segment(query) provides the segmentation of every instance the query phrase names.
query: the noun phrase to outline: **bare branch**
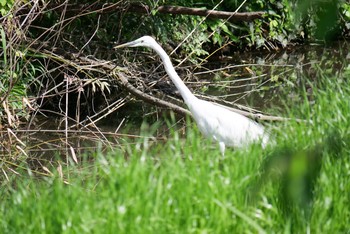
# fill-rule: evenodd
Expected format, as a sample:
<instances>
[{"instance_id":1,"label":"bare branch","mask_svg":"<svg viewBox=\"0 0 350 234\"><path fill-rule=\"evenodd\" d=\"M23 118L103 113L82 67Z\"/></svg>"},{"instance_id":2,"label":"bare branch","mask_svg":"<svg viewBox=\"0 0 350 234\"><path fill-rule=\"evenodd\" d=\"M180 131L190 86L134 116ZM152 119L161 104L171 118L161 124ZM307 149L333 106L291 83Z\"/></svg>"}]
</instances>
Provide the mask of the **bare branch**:
<instances>
[{"instance_id":1,"label":"bare branch","mask_svg":"<svg viewBox=\"0 0 350 234\"><path fill-rule=\"evenodd\" d=\"M255 19L262 18L266 12L258 11L260 12L233 12L223 11L211 10L199 8L194 8L178 6L161 6L153 10L157 12L165 14L171 14L190 15L203 16L207 16L207 18L220 19L226 19L230 21L251 21ZM152 9L148 5L135 4L131 4L129 8L126 9L129 11L144 13L150 13Z\"/></svg>"},{"instance_id":2,"label":"bare branch","mask_svg":"<svg viewBox=\"0 0 350 234\"><path fill-rule=\"evenodd\" d=\"M225 11L211 10L200 8L195 8L179 6L169 6L171 5L160 6L154 9L153 10L150 6L138 3L132 3L129 5L121 4L121 0L120 2L111 4L111 3L102 4L101 2L96 2L92 4L67 4L65 8L61 5L50 4L50 7L56 11L61 11L65 10L68 15L86 13L92 12L103 13L107 13L123 11L140 13L145 14L151 14L152 11L164 14L184 15L205 16L208 18L217 19L223 19L231 21L252 21L255 19L263 18L263 16L267 13L262 11L254 12L231 12Z\"/></svg>"}]
</instances>

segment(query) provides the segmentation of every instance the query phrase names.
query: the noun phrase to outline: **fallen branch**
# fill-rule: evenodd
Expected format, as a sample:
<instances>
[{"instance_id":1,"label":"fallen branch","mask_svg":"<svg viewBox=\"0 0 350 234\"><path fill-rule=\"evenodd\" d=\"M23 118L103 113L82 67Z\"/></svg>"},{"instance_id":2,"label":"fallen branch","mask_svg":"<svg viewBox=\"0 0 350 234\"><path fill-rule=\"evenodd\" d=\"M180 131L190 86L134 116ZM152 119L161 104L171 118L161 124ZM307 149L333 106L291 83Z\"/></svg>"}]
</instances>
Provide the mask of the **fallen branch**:
<instances>
[{"instance_id":1,"label":"fallen branch","mask_svg":"<svg viewBox=\"0 0 350 234\"><path fill-rule=\"evenodd\" d=\"M157 106L170 109L179 114L184 116L188 115L192 116L190 111L175 104L168 102L147 94L141 91L136 88L129 82L124 73L118 70L115 65L105 61L101 62L88 58L84 57L79 57L80 60L87 62L94 66L99 66L105 69L112 71L112 76L115 77L120 85L136 97L148 103L153 104ZM280 121L291 120L286 118L274 116L270 116L264 115L260 113L257 114L235 108L229 107L217 103L213 103L226 108L234 112L241 114L250 118L261 120Z\"/></svg>"},{"instance_id":2,"label":"fallen branch","mask_svg":"<svg viewBox=\"0 0 350 234\"><path fill-rule=\"evenodd\" d=\"M117 66L116 65L105 61L101 62L85 57L76 57L81 61L90 63L91 65L98 66L103 69L103 70L107 75L110 71L112 73L111 74L117 81L119 85L120 85L129 92L140 99L148 103L153 104L160 107L172 109L174 112L184 116L188 115L192 115L191 114L188 110L181 107L172 103L168 102L147 94L135 88L128 80L125 76L123 72L119 71L118 72L116 68Z\"/></svg>"},{"instance_id":3,"label":"fallen branch","mask_svg":"<svg viewBox=\"0 0 350 234\"><path fill-rule=\"evenodd\" d=\"M98 60L92 57L93 56L86 57L77 53L68 53L63 50L59 50L52 47L52 51L58 52L62 57L57 56L50 51L45 51L46 56L56 60L60 63L67 63L68 66L72 66L83 72L84 70L87 74L90 70L93 71L98 72L104 75L110 76L114 77L119 86L123 88L136 97L141 100L153 105L173 110L174 112L183 116L190 115L192 114L186 109L177 105L163 100L145 93L138 89L134 87L132 83L130 83L125 74L117 65L110 61L102 60ZM259 113L254 113L247 111L222 105L214 102L216 104L224 107L230 110L243 115L247 117L252 118L257 120L270 121L288 121L292 119L287 118L276 116L272 116L266 115ZM89 64L90 69L86 67L80 65L83 64ZM295 121L307 121L298 119Z\"/></svg>"},{"instance_id":4,"label":"fallen branch","mask_svg":"<svg viewBox=\"0 0 350 234\"><path fill-rule=\"evenodd\" d=\"M187 115L191 115L191 112L179 106L172 103L168 102L165 101L149 95L137 89L128 82L128 81L122 72L119 72L116 74L113 72L114 77L119 78L121 82L120 84L131 93L135 96L139 98L148 103L158 106L171 109L175 112L179 114L184 116Z\"/></svg>"},{"instance_id":5,"label":"fallen branch","mask_svg":"<svg viewBox=\"0 0 350 234\"><path fill-rule=\"evenodd\" d=\"M246 111L240 109L234 108L216 103L213 103L219 106L223 107L229 110L240 114L245 116L256 120L269 121L287 121L294 120L298 122L307 122L307 120L300 119L296 119L288 118L277 116L266 115L259 113L254 113Z\"/></svg>"},{"instance_id":6,"label":"fallen branch","mask_svg":"<svg viewBox=\"0 0 350 234\"><path fill-rule=\"evenodd\" d=\"M155 12L163 14L186 15L190 15L201 16L214 19L223 19L231 21L245 21L249 22L263 17L267 13L262 11L254 12L231 12L225 11L211 10L200 8L195 8L179 6L169 6L171 5L160 6L154 9L147 5L138 3L130 3L129 5L121 4L121 1L116 3L105 3L97 2L90 4L50 4L49 8L59 12L64 10L67 15L83 14L98 13L110 13L123 11L128 12L132 12L144 14L151 14L151 12Z\"/></svg>"},{"instance_id":7,"label":"fallen branch","mask_svg":"<svg viewBox=\"0 0 350 234\"><path fill-rule=\"evenodd\" d=\"M193 15L200 16L205 16L208 18L221 19L225 19L231 21L251 21L255 19L262 18L265 13L261 11L257 12L233 12L223 11L211 10L199 8L194 8L178 6L161 6L153 10L156 12L167 14ZM150 14L152 9L149 6L141 4L131 4L127 9L127 11L137 12Z\"/></svg>"},{"instance_id":8,"label":"fallen branch","mask_svg":"<svg viewBox=\"0 0 350 234\"><path fill-rule=\"evenodd\" d=\"M132 85L129 82L125 76L122 72L116 72L116 70L113 70L112 75L113 73L114 77L119 78L121 82L120 84L131 93L142 100L148 103L153 104L158 106L172 109L175 112L182 115L188 115L192 116L192 115L189 110L183 108L176 105L172 103L167 102L157 98L149 95L137 89ZM229 107L217 103L213 103L226 108L232 111L253 119L267 121L288 121L293 119L283 117L266 115L259 113L253 113L235 108ZM298 119L295 121L301 122L305 120L303 120Z\"/></svg>"}]
</instances>

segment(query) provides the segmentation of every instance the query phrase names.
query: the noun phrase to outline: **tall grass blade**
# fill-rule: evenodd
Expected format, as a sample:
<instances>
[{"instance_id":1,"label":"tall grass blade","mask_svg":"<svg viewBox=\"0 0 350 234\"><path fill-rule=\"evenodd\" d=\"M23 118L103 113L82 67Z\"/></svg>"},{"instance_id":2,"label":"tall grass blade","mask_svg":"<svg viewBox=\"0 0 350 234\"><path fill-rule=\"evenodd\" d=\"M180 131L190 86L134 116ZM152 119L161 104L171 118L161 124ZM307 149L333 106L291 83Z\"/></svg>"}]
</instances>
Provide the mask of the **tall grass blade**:
<instances>
[{"instance_id":1,"label":"tall grass blade","mask_svg":"<svg viewBox=\"0 0 350 234\"><path fill-rule=\"evenodd\" d=\"M7 45L5 32L2 26L0 24L0 29L1 37L2 45L4 56L3 55L4 59L4 67L6 66L7 62Z\"/></svg>"},{"instance_id":2,"label":"tall grass blade","mask_svg":"<svg viewBox=\"0 0 350 234\"><path fill-rule=\"evenodd\" d=\"M248 216L233 206L226 206L216 199L213 201L222 208L225 208L229 210L235 215L241 218L242 219L252 227L260 234L264 234L266 233L262 227L252 219Z\"/></svg>"}]
</instances>

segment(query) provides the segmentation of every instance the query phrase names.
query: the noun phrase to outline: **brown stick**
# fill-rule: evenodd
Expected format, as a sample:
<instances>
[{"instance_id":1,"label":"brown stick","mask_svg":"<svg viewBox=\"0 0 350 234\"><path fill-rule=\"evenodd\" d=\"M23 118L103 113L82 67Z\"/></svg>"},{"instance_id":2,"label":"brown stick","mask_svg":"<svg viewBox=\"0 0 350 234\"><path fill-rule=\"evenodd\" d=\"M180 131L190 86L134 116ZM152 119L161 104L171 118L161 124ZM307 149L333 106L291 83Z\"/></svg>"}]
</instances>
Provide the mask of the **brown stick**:
<instances>
[{"instance_id":1,"label":"brown stick","mask_svg":"<svg viewBox=\"0 0 350 234\"><path fill-rule=\"evenodd\" d=\"M135 96L148 103L153 104L157 106L168 108L179 114L184 116L188 115L192 116L190 111L174 104L164 101L153 96L151 96L137 89L132 85L130 84L122 72L118 72L118 73L113 75L121 80L120 84L127 90Z\"/></svg>"},{"instance_id":2,"label":"brown stick","mask_svg":"<svg viewBox=\"0 0 350 234\"><path fill-rule=\"evenodd\" d=\"M84 14L97 12L98 13L107 13L119 11L123 11L140 13L145 14L151 14L152 10L164 14L171 14L190 15L201 16L214 19L226 19L230 21L246 21L248 22L257 19L262 18L266 12L261 11L255 12L231 12L225 11L211 10L200 8L196 8L177 6L171 6L167 5L158 7L153 9L147 5L142 4L138 3L132 3L126 6L119 3L121 2L111 4L109 3L103 4L99 2L96 2L92 4L50 4L48 8L54 9L56 11L66 11L67 15L76 14Z\"/></svg>"},{"instance_id":3,"label":"brown stick","mask_svg":"<svg viewBox=\"0 0 350 234\"><path fill-rule=\"evenodd\" d=\"M187 115L193 116L190 111L172 103L170 103L149 95L141 91L136 88L131 84L129 82L122 72L114 72L113 70L112 74L122 82L117 82L121 85L127 90L135 96L148 103L153 104L157 106L168 108L173 110L174 112L184 116ZM289 121L293 119L287 118L283 117L266 115L258 113L258 114L253 113L235 108L224 106L220 104L213 103L226 108L232 111L253 119L257 120L270 121ZM298 122L304 122L307 120L298 119L294 119Z\"/></svg>"},{"instance_id":4,"label":"brown stick","mask_svg":"<svg viewBox=\"0 0 350 234\"><path fill-rule=\"evenodd\" d=\"M194 8L178 6L161 6L157 8L156 7L155 11L160 13L167 14L177 14L186 15L207 16L208 18L221 19L226 19L232 21L251 21L255 19L262 18L265 13L261 11L257 12L233 12L223 11L211 10L199 8ZM149 6L140 4L131 4L127 10L128 11L143 13L150 13L152 9Z\"/></svg>"},{"instance_id":5,"label":"brown stick","mask_svg":"<svg viewBox=\"0 0 350 234\"><path fill-rule=\"evenodd\" d=\"M118 84L139 99L151 104L162 107L171 109L175 112L183 116L192 114L188 110L177 105L160 99L153 96L147 94L139 90L132 85L125 76L123 72L116 69L116 64L110 61L106 61L98 60L91 58L91 56L87 57L76 54L67 54L65 51L61 50L63 57L67 58L68 65L75 64L75 67L79 67L79 62L82 64L89 64L93 66L95 71L99 72L105 75L109 75L109 74L117 79ZM235 108L225 106L215 103L216 104L224 107L230 110L251 118L259 120L270 121L288 121L292 119L287 118L276 116L272 116L260 114L257 114ZM55 54L50 58L59 60L59 62L63 62L66 59L58 58ZM46 56L53 53L50 51L46 51ZM304 120L297 119L297 121L303 122ZM58 51L55 47L50 49Z\"/></svg>"},{"instance_id":6,"label":"brown stick","mask_svg":"<svg viewBox=\"0 0 350 234\"><path fill-rule=\"evenodd\" d=\"M171 109L176 113L177 113L184 116L189 115L191 116L191 112L186 109L172 103L168 102L147 94L139 90L132 85L125 76L122 72L118 71L115 69L115 65L110 62L106 62L106 60L104 63L85 57L79 56L81 57L75 57L81 61L90 63L100 67L103 68L102 72L106 74L108 74L108 72L111 72L113 76L117 79L118 84L119 84L125 89L136 97L148 103L158 106Z\"/></svg>"}]
</instances>

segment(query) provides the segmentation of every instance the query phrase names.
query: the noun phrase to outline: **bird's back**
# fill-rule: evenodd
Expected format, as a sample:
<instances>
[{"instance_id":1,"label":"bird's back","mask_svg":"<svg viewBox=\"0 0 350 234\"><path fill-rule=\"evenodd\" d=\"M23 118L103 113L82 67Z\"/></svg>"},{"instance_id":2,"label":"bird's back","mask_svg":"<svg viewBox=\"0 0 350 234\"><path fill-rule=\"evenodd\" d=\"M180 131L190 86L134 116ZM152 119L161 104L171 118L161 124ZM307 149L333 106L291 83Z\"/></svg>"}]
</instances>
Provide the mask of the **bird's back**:
<instances>
[{"instance_id":1,"label":"bird's back","mask_svg":"<svg viewBox=\"0 0 350 234\"><path fill-rule=\"evenodd\" d=\"M225 145L235 147L241 147L260 140L263 142L261 143L266 145L267 137L264 133L264 129L261 125L246 117L242 115L229 110L225 108L203 100L197 99L195 104L190 106L189 107L198 126L201 132L206 136L212 138L217 141L225 143Z\"/></svg>"}]
</instances>

